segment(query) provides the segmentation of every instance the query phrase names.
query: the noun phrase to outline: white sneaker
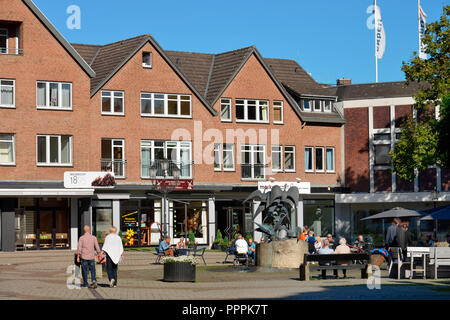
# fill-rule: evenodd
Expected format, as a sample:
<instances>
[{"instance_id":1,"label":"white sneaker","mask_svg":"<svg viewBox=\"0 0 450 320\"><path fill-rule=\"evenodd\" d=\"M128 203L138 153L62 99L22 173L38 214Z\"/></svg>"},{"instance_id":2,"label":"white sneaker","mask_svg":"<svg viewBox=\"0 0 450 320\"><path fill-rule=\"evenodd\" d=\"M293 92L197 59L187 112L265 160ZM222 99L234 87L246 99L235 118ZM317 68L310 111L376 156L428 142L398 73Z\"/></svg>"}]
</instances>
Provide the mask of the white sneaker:
<instances>
[{"instance_id":1,"label":"white sneaker","mask_svg":"<svg viewBox=\"0 0 450 320\"><path fill-rule=\"evenodd\" d=\"M110 288L111 288L115 287L115 280L113 279L111 279L110 284Z\"/></svg>"}]
</instances>

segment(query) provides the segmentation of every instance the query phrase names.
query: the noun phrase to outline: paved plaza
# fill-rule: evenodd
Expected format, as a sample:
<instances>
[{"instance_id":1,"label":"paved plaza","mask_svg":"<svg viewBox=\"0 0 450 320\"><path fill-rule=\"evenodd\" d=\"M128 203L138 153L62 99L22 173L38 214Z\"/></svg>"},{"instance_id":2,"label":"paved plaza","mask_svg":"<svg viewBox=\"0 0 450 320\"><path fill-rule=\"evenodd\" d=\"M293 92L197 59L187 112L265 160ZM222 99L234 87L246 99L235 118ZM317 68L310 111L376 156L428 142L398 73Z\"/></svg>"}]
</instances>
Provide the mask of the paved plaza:
<instances>
[{"instance_id":1,"label":"paved plaza","mask_svg":"<svg viewBox=\"0 0 450 320\"><path fill-rule=\"evenodd\" d=\"M222 264L225 254L221 252L205 252L206 266L201 261L197 268L197 281L193 283L163 283L163 265L154 264L155 257L152 251L125 251L125 260L119 267L119 280L117 288L109 288L106 273L99 280L99 286L96 290L85 288L77 289L70 286L71 268L74 251L30 251L10 253L0 252L0 299L30 299L37 300L59 299L68 300L93 299L172 300L270 299L406 299L450 299L450 279L432 280L428 279L400 280L388 279L386 270L381 271L381 288L370 290L367 286L367 281L359 278L359 273L349 273L349 279L334 279L320 280L314 278L307 282L299 281L298 270L251 269L248 273L241 268L236 268L229 264Z\"/></svg>"}]
</instances>

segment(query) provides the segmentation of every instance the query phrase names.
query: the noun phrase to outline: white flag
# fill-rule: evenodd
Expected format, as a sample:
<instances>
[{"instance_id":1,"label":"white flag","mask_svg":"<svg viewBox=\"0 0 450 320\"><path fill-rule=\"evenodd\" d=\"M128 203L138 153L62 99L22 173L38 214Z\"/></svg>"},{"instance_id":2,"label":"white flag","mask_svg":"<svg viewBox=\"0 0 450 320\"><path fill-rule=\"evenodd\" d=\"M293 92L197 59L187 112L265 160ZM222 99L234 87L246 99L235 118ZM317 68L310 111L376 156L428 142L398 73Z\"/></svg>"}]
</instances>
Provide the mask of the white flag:
<instances>
[{"instance_id":1,"label":"white flag","mask_svg":"<svg viewBox=\"0 0 450 320\"><path fill-rule=\"evenodd\" d=\"M426 22L427 15L425 13L422 9L420 5L419 5L418 9L419 31L419 58L422 59L427 59L427 55L425 52L426 47L422 42L423 37L425 36Z\"/></svg>"},{"instance_id":2,"label":"white flag","mask_svg":"<svg viewBox=\"0 0 450 320\"><path fill-rule=\"evenodd\" d=\"M381 59L383 57L385 50L386 37L379 7L375 5L374 7L375 21L375 54L377 58L377 59Z\"/></svg>"}]
</instances>

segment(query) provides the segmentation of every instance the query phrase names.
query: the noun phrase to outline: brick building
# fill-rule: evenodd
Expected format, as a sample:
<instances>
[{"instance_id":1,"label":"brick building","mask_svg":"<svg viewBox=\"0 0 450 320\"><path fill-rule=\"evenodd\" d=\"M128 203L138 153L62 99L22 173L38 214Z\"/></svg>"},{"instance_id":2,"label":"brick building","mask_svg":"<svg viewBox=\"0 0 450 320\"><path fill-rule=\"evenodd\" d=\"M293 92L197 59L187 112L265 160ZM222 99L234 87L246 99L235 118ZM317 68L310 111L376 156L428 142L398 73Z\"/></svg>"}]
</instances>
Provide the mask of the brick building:
<instances>
[{"instance_id":1,"label":"brick building","mask_svg":"<svg viewBox=\"0 0 450 320\"><path fill-rule=\"evenodd\" d=\"M313 224L318 210L323 218L320 233L335 233L334 191L341 186L344 177L343 134L344 114L336 104L336 95L319 85L293 60L263 58L254 46L217 54L207 54L165 50L148 34L105 45L89 44L69 44L30 0L0 0L0 74L1 88L0 113L0 180L1 250L56 248L74 248L83 225L89 224L101 242L110 225L116 225L127 237L127 245L142 246L157 244L160 235L151 232L163 226L175 242L181 236L193 231L199 244L212 244L217 230L232 235L236 232L253 234L257 240L261 235L253 228L252 217L254 206L241 202L260 185L276 182L296 183L305 187L294 218L296 225ZM109 172L114 172L116 186L112 188L65 188L64 174L68 172ZM164 158L168 161L168 178L178 181L178 186L164 202L153 184L152 168L160 176Z\"/></svg>"},{"instance_id":2,"label":"brick building","mask_svg":"<svg viewBox=\"0 0 450 320\"><path fill-rule=\"evenodd\" d=\"M328 89L339 97L336 107L343 110L346 121L344 139L345 168L344 181L346 193L336 194L336 220L341 222L339 233L354 237L358 234L371 234L379 238L382 231L378 222L361 222L361 218L398 206L418 210L423 210L450 204L450 170L433 166L422 172L418 172L414 182L409 182L400 178L393 172L389 152L394 148L396 140L400 138L400 126L407 117L413 115L412 106L415 102L413 96L420 88L420 84L412 83L408 86L403 82L394 82L359 84L350 84L348 78L343 84L340 78L338 86ZM445 238L448 226L442 222L440 238ZM418 221L414 220L410 230L415 231ZM424 221L421 229L431 228Z\"/></svg>"}]
</instances>

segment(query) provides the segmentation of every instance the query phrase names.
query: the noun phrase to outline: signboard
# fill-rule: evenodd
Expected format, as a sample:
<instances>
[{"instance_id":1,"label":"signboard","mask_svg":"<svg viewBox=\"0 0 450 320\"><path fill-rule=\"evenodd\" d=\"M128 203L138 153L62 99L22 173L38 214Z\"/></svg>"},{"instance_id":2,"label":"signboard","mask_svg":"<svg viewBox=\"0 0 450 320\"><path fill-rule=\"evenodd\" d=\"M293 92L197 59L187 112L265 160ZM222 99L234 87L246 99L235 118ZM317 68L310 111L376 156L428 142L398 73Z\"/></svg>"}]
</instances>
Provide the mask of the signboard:
<instances>
[{"instance_id":1,"label":"signboard","mask_svg":"<svg viewBox=\"0 0 450 320\"><path fill-rule=\"evenodd\" d=\"M111 188L115 186L115 180L113 172L64 172L64 188L91 188Z\"/></svg>"},{"instance_id":2,"label":"signboard","mask_svg":"<svg viewBox=\"0 0 450 320\"><path fill-rule=\"evenodd\" d=\"M288 191L290 187L296 186L299 190L299 194L310 194L311 192L311 186L310 182L271 182L264 181L262 182L258 182L258 188L262 193L267 192L271 190L273 186L279 186L282 190L283 191Z\"/></svg>"},{"instance_id":3,"label":"signboard","mask_svg":"<svg viewBox=\"0 0 450 320\"><path fill-rule=\"evenodd\" d=\"M175 190L192 190L194 185L193 180L191 179L186 180L182 180L166 179L165 181L162 179L156 179L156 184L162 186L162 187L167 186L173 186L176 184L174 191Z\"/></svg>"}]
</instances>

